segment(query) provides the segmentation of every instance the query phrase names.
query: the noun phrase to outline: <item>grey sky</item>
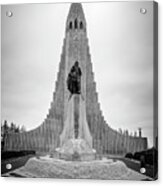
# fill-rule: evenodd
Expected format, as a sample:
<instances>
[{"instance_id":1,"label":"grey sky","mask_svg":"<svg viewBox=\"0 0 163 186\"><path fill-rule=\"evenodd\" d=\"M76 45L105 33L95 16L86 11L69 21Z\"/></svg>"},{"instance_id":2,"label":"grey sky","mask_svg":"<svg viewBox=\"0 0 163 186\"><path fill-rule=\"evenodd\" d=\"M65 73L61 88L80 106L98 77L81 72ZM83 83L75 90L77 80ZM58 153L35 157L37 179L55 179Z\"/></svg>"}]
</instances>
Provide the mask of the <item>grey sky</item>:
<instances>
[{"instance_id":1,"label":"grey sky","mask_svg":"<svg viewBox=\"0 0 163 186\"><path fill-rule=\"evenodd\" d=\"M152 18L153 12L152 2L141 2L137 3L131 2L111 2L109 3L84 3L83 7L87 23L87 32L93 68L97 85L97 91L99 94L99 100L105 119L111 127L116 128L128 129L133 133L138 127L142 127L143 131L143 136L148 136L150 145L152 145L153 117L153 25ZM27 129L31 129L41 124L47 114L52 100L52 96L59 67L60 56L62 51L63 40L65 36L65 25L70 5L71 4L49 4L17 5L2 6L2 120L6 119L11 122L12 121L20 125L25 125ZM12 18L6 17L6 10L11 10L13 14ZM140 14L140 7L147 8L147 14Z\"/></svg>"}]
</instances>

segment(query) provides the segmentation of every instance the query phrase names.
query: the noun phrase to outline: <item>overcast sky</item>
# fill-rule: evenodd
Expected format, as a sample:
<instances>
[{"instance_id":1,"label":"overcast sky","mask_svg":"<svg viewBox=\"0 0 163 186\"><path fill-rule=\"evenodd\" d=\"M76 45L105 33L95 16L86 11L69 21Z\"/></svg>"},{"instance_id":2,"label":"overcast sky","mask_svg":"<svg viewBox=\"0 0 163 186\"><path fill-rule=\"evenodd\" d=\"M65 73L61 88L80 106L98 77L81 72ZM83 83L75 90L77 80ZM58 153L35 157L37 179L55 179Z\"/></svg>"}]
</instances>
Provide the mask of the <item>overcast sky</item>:
<instances>
[{"instance_id":1,"label":"overcast sky","mask_svg":"<svg viewBox=\"0 0 163 186\"><path fill-rule=\"evenodd\" d=\"M148 137L150 147L153 142L153 46L153 24L152 19L153 11L152 2L141 2L137 3L131 2L110 2L108 3L84 3L83 6L87 24L87 33L95 78L99 100L105 119L110 126L115 129L122 128L134 133L140 126L143 130L143 136ZM24 125L28 129L32 129L40 125L45 118L49 108L55 86L62 48L65 35L65 25L70 5L71 4L45 4L19 5L10 5L2 7L2 81L2 122L5 118L10 122L14 122L19 125ZM5 12L9 10L13 12L13 17L7 17ZM147 8L147 14L140 14L140 8Z\"/></svg>"}]
</instances>

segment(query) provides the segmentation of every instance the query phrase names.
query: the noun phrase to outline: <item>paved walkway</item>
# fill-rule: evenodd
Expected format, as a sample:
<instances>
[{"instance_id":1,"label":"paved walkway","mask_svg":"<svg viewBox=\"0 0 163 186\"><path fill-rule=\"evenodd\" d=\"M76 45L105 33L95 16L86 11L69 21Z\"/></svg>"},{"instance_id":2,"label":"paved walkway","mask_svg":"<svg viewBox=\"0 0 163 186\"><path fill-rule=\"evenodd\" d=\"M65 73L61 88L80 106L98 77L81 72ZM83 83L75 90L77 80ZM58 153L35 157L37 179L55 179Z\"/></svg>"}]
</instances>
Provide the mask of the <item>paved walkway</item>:
<instances>
[{"instance_id":1,"label":"paved walkway","mask_svg":"<svg viewBox=\"0 0 163 186\"><path fill-rule=\"evenodd\" d=\"M150 177L146 176L135 171L127 167L125 163L119 160L114 161L111 159L96 160L88 162L72 162L61 160L57 160L47 157L43 157L39 159L37 158L31 158L26 164L26 165L20 168L10 172L4 175L5 176L22 177L49 178L68 179L92 179L117 180L152 180Z\"/></svg>"}]
</instances>

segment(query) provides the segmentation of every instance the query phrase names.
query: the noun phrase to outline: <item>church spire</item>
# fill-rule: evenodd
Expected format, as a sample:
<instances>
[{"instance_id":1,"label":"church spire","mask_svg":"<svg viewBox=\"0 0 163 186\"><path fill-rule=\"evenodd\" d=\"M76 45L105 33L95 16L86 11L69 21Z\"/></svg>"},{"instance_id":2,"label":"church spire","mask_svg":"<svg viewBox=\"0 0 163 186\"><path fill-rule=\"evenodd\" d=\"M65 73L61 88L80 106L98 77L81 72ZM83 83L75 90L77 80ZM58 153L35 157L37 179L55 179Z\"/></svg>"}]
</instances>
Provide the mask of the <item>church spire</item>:
<instances>
[{"instance_id":1,"label":"church spire","mask_svg":"<svg viewBox=\"0 0 163 186\"><path fill-rule=\"evenodd\" d=\"M66 29L67 31L72 30L79 30L77 29L84 30L85 32L86 28L86 23L84 14L83 9L81 3L72 3L70 8L67 20Z\"/></svg>"}]
</instances>

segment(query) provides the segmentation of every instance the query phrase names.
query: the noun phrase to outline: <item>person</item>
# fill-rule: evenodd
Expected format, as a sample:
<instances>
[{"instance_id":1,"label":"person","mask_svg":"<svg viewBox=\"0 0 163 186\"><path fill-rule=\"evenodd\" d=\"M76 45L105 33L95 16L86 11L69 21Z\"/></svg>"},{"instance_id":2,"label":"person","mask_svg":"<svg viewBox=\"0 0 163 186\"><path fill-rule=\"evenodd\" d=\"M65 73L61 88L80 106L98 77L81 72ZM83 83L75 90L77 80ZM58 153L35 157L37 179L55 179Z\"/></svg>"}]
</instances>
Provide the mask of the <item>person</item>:
<instances>
[{"instance_id":1,"label":"person","mask_svg":"<svg viewBox=\"0 0 163 186\"><path fill-rule=\"evenodd\" d=\"M67 82L67 87L71 94L71 95L74 94L80 94L81 92L81 79L82 73L80 68L79 65L78 61L77 60L74 65L72 67L68 75Z\"/></svg>"}]
</instances>

